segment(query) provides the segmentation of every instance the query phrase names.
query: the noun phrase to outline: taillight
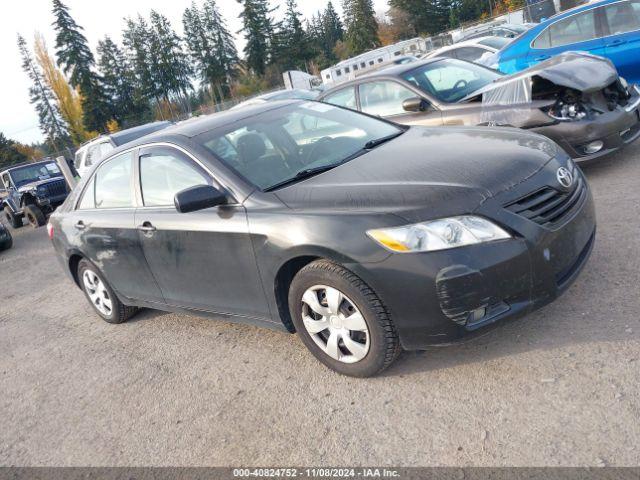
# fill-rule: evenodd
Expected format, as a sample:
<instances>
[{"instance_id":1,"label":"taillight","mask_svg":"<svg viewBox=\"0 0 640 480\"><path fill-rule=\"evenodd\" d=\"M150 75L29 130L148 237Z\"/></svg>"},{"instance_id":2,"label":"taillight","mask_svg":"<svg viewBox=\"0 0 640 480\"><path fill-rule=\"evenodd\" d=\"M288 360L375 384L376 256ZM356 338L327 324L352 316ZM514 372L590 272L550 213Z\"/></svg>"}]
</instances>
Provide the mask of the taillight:
<instances>
[{"instance_id":1,"label":"taillight","mask_svg":"<svg viewBox=\"0 0 640 480\"><path fill-rule=\"evenodd\" d=\"M50 239L53 239L54 235L54 228L52 224L50 223L47 224L47 229L48 235Z\"/></svg>"}]
</instances>

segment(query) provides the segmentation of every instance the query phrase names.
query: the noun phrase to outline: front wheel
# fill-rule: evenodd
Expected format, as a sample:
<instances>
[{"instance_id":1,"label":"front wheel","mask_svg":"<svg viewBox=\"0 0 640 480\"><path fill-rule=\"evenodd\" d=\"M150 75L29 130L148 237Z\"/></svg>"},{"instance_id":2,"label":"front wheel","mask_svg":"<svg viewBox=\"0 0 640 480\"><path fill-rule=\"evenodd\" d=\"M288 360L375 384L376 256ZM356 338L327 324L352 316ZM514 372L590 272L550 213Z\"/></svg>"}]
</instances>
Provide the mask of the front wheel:
<instances>
[{"instance_id":1,"label":"front wheel","mask_svg":"<svg viewBox=\"0 0 640 480\"><path fill-rule=\"evenodd\" d=\"M294 278L289 293L289 306L293 322L302 341L318 360L330 368L342 374L359 377L373 376L388 367L397 357L401 350L396 330L383 304L370 287L354 274L341 266L324 260L318 260L304 267Z\"/></svg>"},{"instance_id":2,"label":"front wheel","mask_svg":"<svg viewBox=\"0 0 640 480\"><path fill-rule=\"evenodd\" d=\"M46 218L43 212L38 206L34 205L28 205L24 207L24 212L27 219L30 225L34 228L38 228L46 223Z\"/></svg>"},{"instance_id":3,"label":"front wheel","mask_svg":"<svg viewBox=\"0 0 640 480\"><path fill-rule=\"evenodd\" d=\"M94 309L106 322L116 324L125 322L135 314L138 310L137 308L124 305L119 300L111 288L97 268L93 264L86 260L81 260L78 265L78 279L87 299Z\"/></svg>"}]
</instances>

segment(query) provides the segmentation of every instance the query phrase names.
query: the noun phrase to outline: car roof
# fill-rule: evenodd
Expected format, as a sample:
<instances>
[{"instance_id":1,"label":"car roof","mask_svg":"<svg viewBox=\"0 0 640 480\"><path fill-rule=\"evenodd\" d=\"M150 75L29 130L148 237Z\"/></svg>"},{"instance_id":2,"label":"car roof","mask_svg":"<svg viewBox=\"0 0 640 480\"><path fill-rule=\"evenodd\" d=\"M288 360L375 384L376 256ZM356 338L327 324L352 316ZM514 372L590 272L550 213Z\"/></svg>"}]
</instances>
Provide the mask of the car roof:
<instances>
[{"instance_id":1,"label":"car roof","mask_svg":"<svg viewBox=\"0 0 640 480\"><path fill-rule=\"evenodd\" d=\"M51 163L55 163L55 160L51 159L47 160L43 160L36 162L24 162L10 166L1 171L0 170L0 174L3 173L7 172L16 168L35 165Z\"/></svg>"},{"instance_id":2,"label":"car roof","mask_svg":"<svg viewBox=\"0 0 640 480\"><path fill-rule=\"evenodd\" d=\"M168 127L173 123L168 121L159 121L131 128L110 134L109 136L116 146L120 146L133 140Z\"/></svg>"},{"instance_id":3,"label":"car roof","mask_svg":"<svg viewBox=\"0 0 640 480\"><path fill-rule=\"evenodd\" d=\"M174 124L166 128L137 139L120 148L109 153L110 157L124 150L149 143L160 142L169 139L180 137L192 138L203 133L226 127L236 122L253 117L253 116L289 105L306 103L313 100L288 99L286 100L278 100L248 105L241 109L232 109L224 111L196 117L180 122Z\"/></svg>"},{"instance_id":4,"label":"car roof","mask_svg":"<svg viewBox=\"0 0 640 480\"><path fill-rule=\"evenodd\" d=\"M489 38L494 38L494 35L487 35L483 36L462 41L437 49L427 53L428 57L431 58L435 57L439 54L453 50L459 48L469 46L480 46L494 50L497 48L484 44L480 42Z\"/></svg>"},{"instance_id":5,"label":"car roof","mask_svg":"<svg viewBox=\"0 0 640 480\"><path fill-rule=\"evenodd\" d=\"M618 2L622 0L590 0L583 4L577 6L556 14L550 17L544 21L540 22L539 26L545 26L549 23L572 15L580 12L586 10L597 7L600 5L605 5Z\"/></svg>"}]
</instances>

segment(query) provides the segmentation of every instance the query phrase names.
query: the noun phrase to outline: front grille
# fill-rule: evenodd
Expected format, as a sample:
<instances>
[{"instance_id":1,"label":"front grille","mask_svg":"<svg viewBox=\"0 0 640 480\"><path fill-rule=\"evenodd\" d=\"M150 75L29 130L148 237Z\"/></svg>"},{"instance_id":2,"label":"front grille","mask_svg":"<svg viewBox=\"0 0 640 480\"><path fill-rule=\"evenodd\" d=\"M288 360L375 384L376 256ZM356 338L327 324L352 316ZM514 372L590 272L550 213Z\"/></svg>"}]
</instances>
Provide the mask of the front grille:
<instances>
[{"instance_id":1,"label":"front grille","mask_svg":"<svg viewBox=\"0 0 640 480\"><path fill-rule=\"evenodd\" d=\"M587 196L587 189L584 181L578 173L573 190L568 192L562 192L550 187L545 187L523 197L504 206L506 209L512 212L522 216L538 224L549 228L553 228L564 224L565 220L570 218L575 211L581 207Z\"/></svg>"},{"instance_id":2,"label":"front grille","mask_svg":"<svg viewBox=\"0 0 640 480\"><path fill-rule=\"evenodd\" d=\"M45 185L47 189L47 196L56 196L63 195L67 193L66 182L64 181L58 181L56 182L49 183Z\"/></svg>"}]
</instances>

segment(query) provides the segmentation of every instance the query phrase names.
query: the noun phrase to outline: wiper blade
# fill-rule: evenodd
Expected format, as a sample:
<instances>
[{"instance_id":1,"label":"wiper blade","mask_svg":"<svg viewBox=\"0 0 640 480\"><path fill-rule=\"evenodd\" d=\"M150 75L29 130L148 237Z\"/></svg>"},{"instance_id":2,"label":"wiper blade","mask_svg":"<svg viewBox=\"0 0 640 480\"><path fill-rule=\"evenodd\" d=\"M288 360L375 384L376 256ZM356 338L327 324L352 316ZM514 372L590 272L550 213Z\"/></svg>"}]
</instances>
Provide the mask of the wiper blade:
<instances>
[{"instance_id":1,"label":"wiper blade","mask_svg":"<svg viewBox=\"0 0 640 480\"><path fill-rule=\"evenodd\" d=\"M300 170L292 177L267 188L265 191L268 192L279 188L284 186L316 175L332 169L341 164L339 162L334 164L326 165L318 167Z\"/></svg>"},{"instance_id":2,"label":"wiper blade","mask_svg":"<svg viewBox=\"0 0 640 480\"><path fill-rule=\"evenodd\" d=\"M366 142L363 149L370 150L380 145L396 138L405 132L404 131L400 131L393 134Z\"/></svg>"}]
</instances>

